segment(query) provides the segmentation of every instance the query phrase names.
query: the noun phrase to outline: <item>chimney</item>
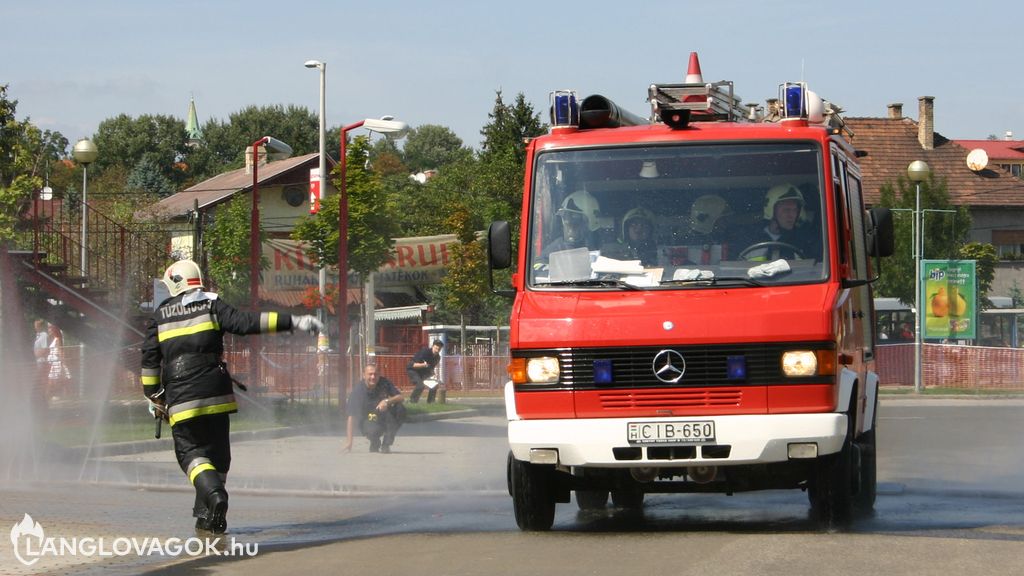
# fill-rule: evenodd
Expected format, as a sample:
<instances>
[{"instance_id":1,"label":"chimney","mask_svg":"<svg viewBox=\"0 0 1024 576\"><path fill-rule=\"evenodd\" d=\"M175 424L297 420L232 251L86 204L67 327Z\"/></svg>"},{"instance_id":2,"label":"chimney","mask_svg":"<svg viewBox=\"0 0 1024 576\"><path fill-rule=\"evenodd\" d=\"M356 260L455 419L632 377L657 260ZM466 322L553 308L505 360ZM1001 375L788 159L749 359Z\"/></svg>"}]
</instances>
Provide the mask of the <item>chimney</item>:
<instances>
[{"instance_id":1,"label":"chimney","mask_svg":"<svg viewBox=\"0 0 1024 576\"><path fill-rule=\"evenodd\" d=\"M1009 130L1006 130L1004 136L1004 140L1008 141L1012 141L1013 139L1013 132Z\"/></svg>"},{"instance_id":2,"label":"chimney","mask_svg":"<svg viewBox=\"0 0 1024 576\"><path fill-rule=\"evenodd\" d=\"M892 103L888 105L888 118L896 120L902 119L903 115L902 114L902 103Z\"/></svg>"},{"instance_id":3,"label":"chimney","mask_svg":"<svg viewBox=\"0 0 1024 576\"><path fill-rule=\"evenodd\" d=\"M932 150L934 147L934 96L921 96L919 100L918 138L921 145L924 150Z\"/></svg>"},{"instance_id":4,"label":"chimney","mask_svg":"<svg viewBox=\"0 0 1024 576\"><path fill-rule=\"evenodd\" d=\"M252 174L252 166L253 168L252 155L253 150L252 146L247 146L245 150L245 174ZM258 148L258 166L263 166L267 164L267 153L265 145Z\"/></svg>"}]
</instances>

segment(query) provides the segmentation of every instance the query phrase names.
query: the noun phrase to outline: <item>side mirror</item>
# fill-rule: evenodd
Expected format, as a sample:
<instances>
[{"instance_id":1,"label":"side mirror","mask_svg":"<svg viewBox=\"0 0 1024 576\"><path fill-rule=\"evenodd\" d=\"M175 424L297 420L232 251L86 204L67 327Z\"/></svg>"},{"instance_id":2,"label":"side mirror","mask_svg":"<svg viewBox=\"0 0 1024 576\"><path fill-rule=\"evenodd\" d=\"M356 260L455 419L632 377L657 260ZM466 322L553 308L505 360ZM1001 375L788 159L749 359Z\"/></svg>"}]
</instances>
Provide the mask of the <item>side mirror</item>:
<instances>
[{"instance_id":1,"label":"side mirror","mask_svg":"<svg viewBox=\"0 0 1024 576\"><path fill-rule=\"evenodd\" d=\"M508 269L511 265L511 236L509 223L506 221L496 221L491 223L488 232L488 254L490 266L492 270L499 269Z\"/></svg>"},{"instance_id":2,"label":"side mirror","mask_svg":"<svg viewBox=\"0 0 1024 576\"><path fill-rule=\"evenodd\" d=\"M515 290L494 290L493 271L497 269L506 269L510 267L512 262L511 237L510 226L507 221L496 221L491 223L488 230L488 278L491 291L496 294L503 296L515 296Z\"/></svg>"},{"instance_id":3,"label":"side mirror","mask_svg":"<svg viewBox=\"0 0 1024 576\"><path fill-rule=\"evenodd\" d=\"M869 226L867 233L867 248L870 255L877 257L888 257L894 253L894 227L891 212L888 208L880 207L873 207L867 213Z\"/></svg>"}]
</instances>

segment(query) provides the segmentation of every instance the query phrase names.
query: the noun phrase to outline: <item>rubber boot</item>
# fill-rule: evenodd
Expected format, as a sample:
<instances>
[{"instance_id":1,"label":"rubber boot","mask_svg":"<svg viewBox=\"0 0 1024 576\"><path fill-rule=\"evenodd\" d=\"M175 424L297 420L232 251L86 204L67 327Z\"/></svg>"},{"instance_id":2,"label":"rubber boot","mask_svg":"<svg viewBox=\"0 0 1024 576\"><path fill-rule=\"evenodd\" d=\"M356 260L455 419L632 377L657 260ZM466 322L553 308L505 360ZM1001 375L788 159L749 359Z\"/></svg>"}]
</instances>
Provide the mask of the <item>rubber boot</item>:
<instances>
[{"instance_id":1,"label":"rubber boot","mask_svg":"<svg viewBox=\"0 0 1024 576\"><path fill-rule=\"evenodd\" d=\"M197 490L195 497L195 501L193 511L193 515L196 519L195 529L197 533L206 532L210 532L209 521L209 512L206 505L205 495L201 495Z\"/></svg>"},{"instance_id":2,"label":"rubber boot","mask_svg":"<svg viewBox=\"0 0 1024 576\"><path fill-rule=\"evenodd\" d=\"M206 518L206 529L215 534L223 534L226 530L226 516L228 508L228 495L223 481L218 473L212 470L205 470L195 477L194 484L198 498L202 498L207 511ZM197 522L196 528L200 529L200 518Z\"/></svg>"}]
</instances>

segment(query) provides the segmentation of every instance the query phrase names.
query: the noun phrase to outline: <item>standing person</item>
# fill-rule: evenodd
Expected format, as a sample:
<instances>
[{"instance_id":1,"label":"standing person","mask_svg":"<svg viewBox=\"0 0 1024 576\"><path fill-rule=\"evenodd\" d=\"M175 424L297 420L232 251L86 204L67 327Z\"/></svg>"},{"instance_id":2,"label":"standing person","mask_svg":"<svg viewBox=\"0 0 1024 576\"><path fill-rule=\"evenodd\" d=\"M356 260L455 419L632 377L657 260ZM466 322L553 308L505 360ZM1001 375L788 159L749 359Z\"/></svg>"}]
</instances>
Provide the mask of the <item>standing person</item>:
<instances>
[{"instance_id":1,"label":"standing person","mask_svg":"<svg viewBox=\"0 0 1024 576\"><path fill-rule=\"evenodd\" d=\"M64 361L63 340L63 334L59 327L54 324L50 323L47 329L48 347L47 362L49 366L48 378L49 384L48 397L55 398L66 392L65 388L70 383L71 375Z\"/></svg>"},{"instance_id":2,"label":"standing person","mask_svg":"<svg viewBox=\"0 0 1024 576\"><path fill-rule=\"evenodd\" d=\"M434 340L431 346L422 348L415 354L407 365L407 373L413 386L413 390L409 398L412 403L417 403L423 391L427 387L422 380L431 376L440 358L440 352L444 345L441 340ZM427 403L434 403L438 385L428 390Z\"/></svg>"},{"instance_id":3,"label":"standing person","mask_svg":"<svg viewBox=\"0 0 1024 576\"><path fill-rule=\"evenodd\" d=\"M38 410L47 406L47 390L50 365L48 360L49 352L49 340L47 322L38 318L34 323L35 337L33 345L33 351L36 363L36 377L30 396L33 407Z\"/></svg>"},{"instance_id":4,"label":"standing person","mask_svg":"<svg viewBox=\"0 0 1024 576\"><path fill-rule=\"evenodd\" d=\"M282 332L298 329L313 332L324 328L314 316L295 316L273 312L242 312L221 300L216 293L205 292L199 265L189 260L181 260L168 267L162 279L171 294L157 308L147 322L145 339L142 350L141 377L143 391L157 415L171 424L177 462L195 488L194 517L197 531L218 534L225 532L228 498L225 483L230 464L229 414L237 411L231 378L222 357L224 333L247 334Z\"/></svg>"},{"instance_id":5,"label":"standing person","mask_svg":"<svg viewBox=\"0 0 1024 576\"><path fill-rule=\"evenodd\" d=\"M358 418L360 432L370 440L370 452L390 453L395 436L405 419L404 397L393 383L385 377L378 377L376 364L367 364L364 368L362 380L353 387L347 402L347 441L344 449L349 452L352 448L355 423Z\"/></svg>"}]
</instances>

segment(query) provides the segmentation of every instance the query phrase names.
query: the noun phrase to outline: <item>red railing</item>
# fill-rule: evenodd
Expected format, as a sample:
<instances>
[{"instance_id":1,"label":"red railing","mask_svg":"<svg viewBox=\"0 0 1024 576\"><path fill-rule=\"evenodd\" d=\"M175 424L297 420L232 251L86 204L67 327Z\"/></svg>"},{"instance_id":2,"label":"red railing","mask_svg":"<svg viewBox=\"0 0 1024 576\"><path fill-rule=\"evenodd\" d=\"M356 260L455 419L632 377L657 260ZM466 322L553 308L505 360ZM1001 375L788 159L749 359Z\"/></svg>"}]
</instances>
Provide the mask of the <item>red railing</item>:
<instances>
[{"instance_id":1,"label":"red railing","mask_svg":"<svg viewBox=\"0 0 1024 576\"><path fill-rule=\"evenodd\" d=\"M81 203L71 204L58 199L44 200L33 200L29 211L25 215L29 225L19 235L17 242L18 248L34 251L33 261L37 269L50 273L72 288L81 290L84 296L92 298L113 295L105 300L111 305L138 304L152 299L152 278L159 278L169 261L169 232L157 225L144 223L132 224L131 228L108 217L92 205L87 205L85 228L85 267L82 269L83 225L81 214Z\"/></svg>"}]
</instances>

